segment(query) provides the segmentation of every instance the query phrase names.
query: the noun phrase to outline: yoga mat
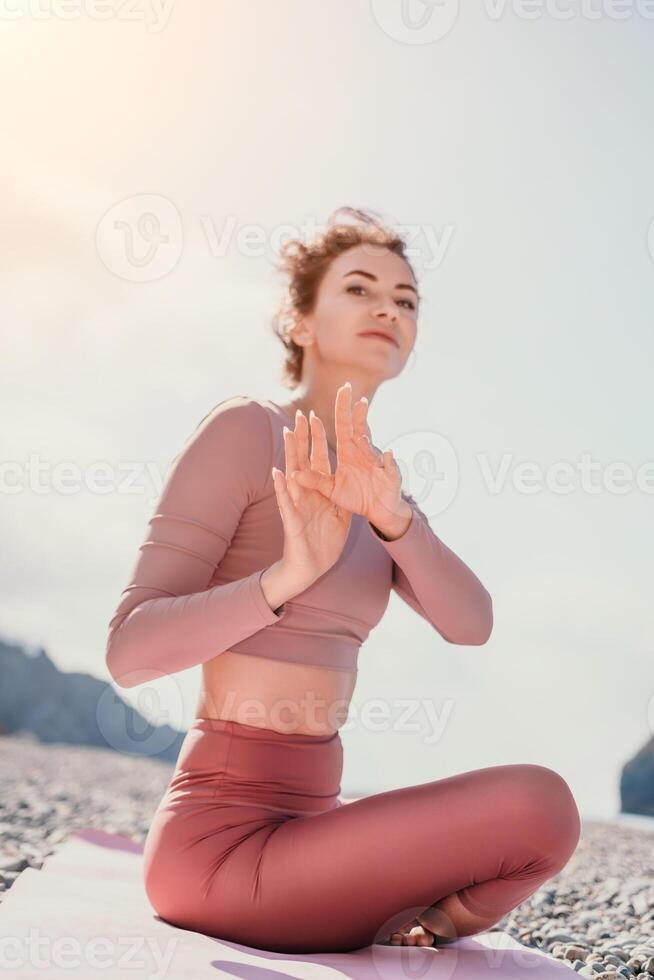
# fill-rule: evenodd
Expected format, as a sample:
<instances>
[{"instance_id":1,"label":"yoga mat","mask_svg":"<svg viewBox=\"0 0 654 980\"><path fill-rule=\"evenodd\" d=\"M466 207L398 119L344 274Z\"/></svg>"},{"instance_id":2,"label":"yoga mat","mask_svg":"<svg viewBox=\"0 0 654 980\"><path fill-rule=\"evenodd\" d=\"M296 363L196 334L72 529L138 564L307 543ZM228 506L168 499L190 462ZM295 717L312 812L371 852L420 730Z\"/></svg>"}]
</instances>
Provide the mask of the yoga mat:
<instances>
[{"instance_id":1,"label":"yoga mat","mask_svg":"<svg viewBox=\"0 0 654 980\"><path fill-rule=\"evenodd\" d=\"M89 827L71 834L39 869L28 868L20 874L0 905L0 975L18 980L61 980L103 978L110 980L192 980L222 976L244 980L339 980L343 977L359 980L526 980L569 980L569 967L523 945L504 932L486 932L443 947L405 947L374 945L348 953L286 954L266 951L182 929L160 920L149 903L142 883L141 864L143 846L125 837Z\"/></svg>"}]
</instances>

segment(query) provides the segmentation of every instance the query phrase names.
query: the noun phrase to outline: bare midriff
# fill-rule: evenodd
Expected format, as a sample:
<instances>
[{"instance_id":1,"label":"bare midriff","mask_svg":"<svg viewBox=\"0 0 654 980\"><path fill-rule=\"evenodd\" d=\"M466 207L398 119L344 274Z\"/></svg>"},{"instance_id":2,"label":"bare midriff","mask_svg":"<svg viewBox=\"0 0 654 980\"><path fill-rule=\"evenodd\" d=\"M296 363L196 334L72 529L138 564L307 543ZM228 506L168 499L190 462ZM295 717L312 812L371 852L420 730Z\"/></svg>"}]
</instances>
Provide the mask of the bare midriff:
<instances>
[{"instance_id":1,"label":"bare midriff","mask_svg":"<svg viewBox=\"0 0 654 980\"><path fill-rule=\"evenodd\" d=\"M229 650L202 664L202 685L195 717L225 720L284 733L322 736L335 733L347 721L348 708L356 684L357 670L339 670L310 665L298 664L269 658L240 654Z\"/></svg>"}]
</instances>

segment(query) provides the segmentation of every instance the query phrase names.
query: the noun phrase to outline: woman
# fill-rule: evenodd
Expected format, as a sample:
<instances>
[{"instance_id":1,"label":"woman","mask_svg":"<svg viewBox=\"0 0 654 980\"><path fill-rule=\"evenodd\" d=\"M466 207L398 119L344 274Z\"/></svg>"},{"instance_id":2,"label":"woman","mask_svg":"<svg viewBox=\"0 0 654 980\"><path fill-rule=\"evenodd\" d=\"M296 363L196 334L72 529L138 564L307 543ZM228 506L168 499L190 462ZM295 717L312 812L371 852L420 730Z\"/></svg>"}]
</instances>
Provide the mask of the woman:
<instances>
[{"instance_id":1,"label":"woman","mask_svg":"<svg viewBox=\"0 0 654 980\"><path fill-rule=\"evenodd\" d=\"M383 615L392 589L451 644L483 645L492 631L492 602L480 580L436 535L413 499L401 490L400 472L391 452L380 453L370 441L367 405L381 383L400 374L416 341L418 298L416 281L401 239L360 211L354 224L333 222L313 244L287 243L283 251L291 286L282 338L288 352L285 381L298 394L285 406L243 395L224 400L202 421L173 464L131 577L110 625L106 659L115 683L127 687L201 663L203 683L195 719L185 737L173 776L153 819L145 844L144 869L147 896L160 917L180 927L264 949L292 953L354 950L375 943L440 945L490 928L566 864L578 841L581 821L569 786L557 772L534 764L499 765L382 793L345 803L339 797L343 758L339 733L356 683L358 649Z\"/></svg>"}]
</instances>

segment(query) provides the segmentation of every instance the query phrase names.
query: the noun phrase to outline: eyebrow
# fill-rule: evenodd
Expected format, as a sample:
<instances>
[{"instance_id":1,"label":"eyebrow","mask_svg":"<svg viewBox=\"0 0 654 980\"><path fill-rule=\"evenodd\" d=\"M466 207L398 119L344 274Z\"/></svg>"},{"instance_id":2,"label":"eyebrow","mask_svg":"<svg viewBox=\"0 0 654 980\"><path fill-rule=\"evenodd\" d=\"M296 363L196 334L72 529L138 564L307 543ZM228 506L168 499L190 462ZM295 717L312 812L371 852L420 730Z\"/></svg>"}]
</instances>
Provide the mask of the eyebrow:
<instances>
[{"instance_id":1,"label":"eyebrow","mask_svg":"<svg viewBox=\"0 0 654 980\"><path fill-rule=\"evenodd\" d=\"M357 269L344 274L343 278L355 274L361 275L373 281L377 282L378 278L373 274L363 270ZM413 291L417 299L418 295L416 290L411 284L399 283L393 288L400 289L407 289Z\"/></svg>"}]
</instances>

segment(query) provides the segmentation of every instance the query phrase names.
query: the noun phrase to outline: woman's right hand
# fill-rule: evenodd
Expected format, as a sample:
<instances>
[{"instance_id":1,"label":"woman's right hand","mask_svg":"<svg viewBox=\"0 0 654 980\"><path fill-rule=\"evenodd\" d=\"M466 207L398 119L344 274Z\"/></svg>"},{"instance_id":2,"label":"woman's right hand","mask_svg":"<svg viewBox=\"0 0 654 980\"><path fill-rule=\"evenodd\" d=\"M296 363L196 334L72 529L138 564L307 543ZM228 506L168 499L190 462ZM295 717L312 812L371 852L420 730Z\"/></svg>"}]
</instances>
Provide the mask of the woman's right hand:
<instances>
[{"instance_id":1,"label":"woman's right hand","mask_svg":"<svg viewBox=\"0 0 654 980\"><path fill-rule=\"evenodd\" d=\"M323 426L313 424L311 455L309 457L309 424L304 414L298 409L295 419L295 430L284 427L285 461L285 474L273 466L273 481L284 530L284 540L281 564L294 581L304 583L306 587L326 572L339 559L349 532L352 516L351 512L334 504L319 491L301 486L293 476L294 471L309 469L331 474L326 436Z\"/></svg>"}]
</instances>

